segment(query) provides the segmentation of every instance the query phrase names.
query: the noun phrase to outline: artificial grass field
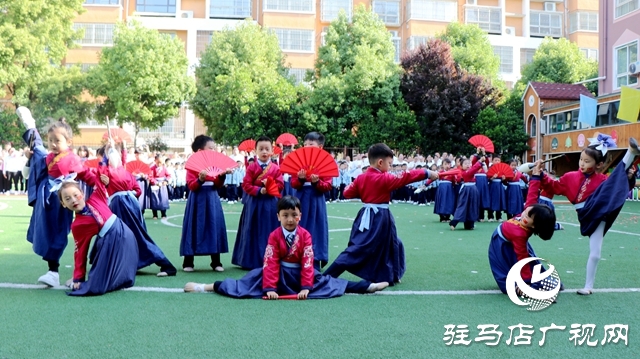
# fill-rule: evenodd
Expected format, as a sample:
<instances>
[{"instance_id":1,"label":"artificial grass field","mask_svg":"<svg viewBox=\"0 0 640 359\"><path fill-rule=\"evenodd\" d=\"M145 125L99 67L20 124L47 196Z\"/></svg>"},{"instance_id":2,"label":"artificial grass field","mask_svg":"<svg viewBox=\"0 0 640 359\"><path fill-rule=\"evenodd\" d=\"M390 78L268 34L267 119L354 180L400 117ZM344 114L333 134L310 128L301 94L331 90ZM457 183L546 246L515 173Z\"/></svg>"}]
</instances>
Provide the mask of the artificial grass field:
<instances>
[{"instance_id":1,"label":"artificial grass field","mask_svg":"<svg viewBox=\"0 0 640 359\"><path fill-rule=\"evenodd\" d=\"M586 297L576 295L575 289L583 287L589 240L580 236L574 209L566 205L557 206L557 217L566 227L547 242L532 236L531 243L538 255L554 264L567 290L559 294L556 304L542 311L531 312L514 304L503 294L433 294L424 291L496 290L497 286L490 272L487 256L488 243L497 223L477 223L475 231L450 231L447 224L440 224L432 208L393 203L391 209L405 247L407 271L400 284L375 295L350 295L328 300L286 301L236 300L213 294L162 292L118 291L98 297L76 298L66 296L63 290L0 288L0 358L380 358L526 358L541 357L564 358L640 358L640 291L602 292ZM0 198L0 283L33 284L46 270L46 263L33 253L25 237L31 210L24 197L4 197ZM611 231L606 235L595 288L640 288L637 270L640 242L639 226L640 202L627 202ZM225 273L217 273L209 269L209 257L196 257L194 274L180 271L176 277L156 278L157 266L145 267L136 278L136 287L182 288L187 281L210 283L229 277L240 278L246 272L230 265L231 253L222 255ZM152 236L175 266L180 268L179 243L184 203L171 203L168 225L147 216L147 225ZM360 207L358 203L329 204L330 254L334 259L346 245L352 221ZM597 325L592 339L598 341L596 346L576 345L568 338L573 323ZM444 338L446 324L468 325L471 345L445 345ZM511 327L520 323L534 326L530 345L506 345ZM629 325L627 346L622 342L601 344L606 324L625 324ZM497 347L475 342L481 324L498 324L502 336ZM224 205L231 250L242 205ZM72 277L73 243L71 238L61 262L61 283ZM541 328L553 324L567 328L547 332L545 344L539 347ZM343 278L355 280L348 272Z\"/></svg>"}]
</instances>

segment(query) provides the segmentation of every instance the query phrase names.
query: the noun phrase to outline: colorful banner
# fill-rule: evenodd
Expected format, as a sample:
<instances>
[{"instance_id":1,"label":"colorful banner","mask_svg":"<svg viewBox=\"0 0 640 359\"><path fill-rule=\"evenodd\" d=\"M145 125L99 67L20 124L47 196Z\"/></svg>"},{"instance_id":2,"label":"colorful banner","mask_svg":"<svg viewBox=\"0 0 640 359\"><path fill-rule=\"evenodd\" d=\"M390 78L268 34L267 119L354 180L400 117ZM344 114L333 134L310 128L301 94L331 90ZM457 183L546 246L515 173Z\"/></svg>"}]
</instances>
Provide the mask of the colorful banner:
<instances>
[{"instance_id":1,"label":"colorful banner","mask_svg":"<svg viewBox=\"0 0 640 359\"><path fill-rule=\"evenodd\" d=\"M580 105L578 121L586 124L594 128L596 124L597 104L597 100L595 98L591 98L581 94L580 97Z\"/></svg>"},{"instance_id":2,"label":"colorful banner","mask_svg":"<svg viewBox=\"0 0 640 359\"><path fill-rule=\"evenodd\" d=\"M637 122L640 111L640 90L635 89L623 86L621 89L621 94L619 112L618 110L617 118L631 122Z\"/></svg>"}]
</instances>

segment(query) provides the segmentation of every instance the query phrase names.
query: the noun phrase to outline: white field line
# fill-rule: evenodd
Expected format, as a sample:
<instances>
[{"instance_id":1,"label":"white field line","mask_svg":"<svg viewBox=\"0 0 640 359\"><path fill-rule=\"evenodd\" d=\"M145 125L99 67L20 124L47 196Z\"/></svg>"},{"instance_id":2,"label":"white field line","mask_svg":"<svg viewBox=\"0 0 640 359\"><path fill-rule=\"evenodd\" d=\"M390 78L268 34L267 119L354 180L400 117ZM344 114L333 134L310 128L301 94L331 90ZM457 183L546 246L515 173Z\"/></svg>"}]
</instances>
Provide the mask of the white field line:
<instances>
[{"instance_id":1,"label":"white field line","mask_svg":"<svg viewBox=\"0 0 640 359\"><path fill-rule=\"evenodd\" d=\"M639 232L633 233L635 232L628 232L610 229L607 233L614 233L630 235L635 236L640 236L640 234ZM566 226L567 225L575 227L579 227L581 225L577 224L564 222L557 222L559 223Z\"/></svg>"},{"instance_id":2,"label":"white field line","mask_svg":"<svg viewBox=\"0 0 640 359\"><path fill-rule=\"evenodd\" d=\"M10 206L6 203L0 202L0 210L4 210Z\"/></svg>"}]
</instances>

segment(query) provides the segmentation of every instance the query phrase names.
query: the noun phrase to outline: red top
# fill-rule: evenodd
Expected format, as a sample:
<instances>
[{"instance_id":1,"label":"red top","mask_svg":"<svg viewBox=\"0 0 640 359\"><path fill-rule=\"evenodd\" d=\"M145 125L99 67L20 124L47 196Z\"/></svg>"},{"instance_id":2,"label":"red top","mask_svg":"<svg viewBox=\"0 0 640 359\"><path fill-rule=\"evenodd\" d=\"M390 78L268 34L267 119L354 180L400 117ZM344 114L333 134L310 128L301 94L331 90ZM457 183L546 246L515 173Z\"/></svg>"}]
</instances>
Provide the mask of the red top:
<instances>
[{"instance_id":1,"label":"red top","mask_svg":"<svg viewBox=\"0 0 640 359\"><path fill-rule=\"evenodd\" d=\"M523 226L519 221L521 214L520 214L505 222L501 223L499 227L505 239L511 242L518 261L529 257L527 245L528 241L532 234L532 230ZM537 203L540 186L540 182L539 177L536 176L531 179L526 202L524 207L525 209L530 206ZM521 273L522 278L526 280L530 280L532 275L530 266L527 265L522 268Z\"/></svg>"},{"instance_id":2,"label":"red top","mask_svg":"<svg viewBox=\"0 0 640 359\"><path fill-rule=\"evenodd\" d=\"M186 178L187 185L190 191L198 191L201 187L204 182L200 182L198 174L192 171L187 171ZM221 187L224 185L225 175L219 175L213 180L215 187Z\"/></svg>"},{"instance_id":3,"label":"red top","mask_svg":"<svg viewBox=\"0 0 640 359\"><path fill-rule=\"evenodd\" d=\"M84 170L81 159L70 149L67 150L59 153L60 154L50 153L47 155L45 160L47 165L49 175L54 178L68 175L71 173L78 173Z\"/></svg>"},{"instance_id":4,"label":"red top","mask_svg":"<svg viewBox=\"0 0 640 359\"><path fill-rule=\"evenodd\" d=\"M363 203L380 204L385 204L390 202L391 191L395 190L414 182L425 179L426 175L426 170L421 169L404 172L394 175L387 172L383 172L373 167L369 167L367 171L357 177L352 184L348 185L344 190L344 197L349 199L354 198L360 198Z\"/></svg>"},{"instance_id":5,"label":"red top","mask_svg":"<svg viewBox=\"0 0 640 359\"><path fill-rule=\"evenodd\" d=\"M284 187L283 178L278 165L271 162L268 163L266 168L263 170L258 161L253 162L255 163L249 165L246 169L245 175L242 183L242 187L245 193L254 196L258 196L260 189L265 185L261 182L269 176L275 180L280 192Z\"/></svg>"},{"instance_id":6,"label":"red top","mask_svg":"<svg viewBox=\"0 0 640 359\"><path fill-rule=\"evenodd\" d=\"M159 167L155 164L150 167L152 173L150 177L150 181L152 185L156 185L158 179L162 179L163 178L167 181L171 179L171 176L165 166Z\"/></svg>"},{"instance_id":7,"label":"red top","mask_svg":"<svg viewBox=\"0 0 640 359\"><path fill-rule=\"evenodd\" d=\"M542 178L542 188L547 192L553 195L561 195L566 196L569 201L573 204L582 203L596 190L598 186L608 178L605 174L598 173L584 174L579 171L573 171L563 174L557 181L545 175Z\"/></svg>"},{"instance_id":8,"label":"red top","mask_svg":"<svg viewBox=\"0 0 640 359\"><path fill-rule=\"evenodd\" d=\"M283 228L279 227L270 233L267 246L265 252L263 266L263 291L265 292L277 290L280 273L280 262L294 263L300 265L301 288L311 290L314 283L314 273L313 260L314 256L311 236L308 231L298 225L295 231L295 238L293 243L290 248L284 236Z\"/></svg>"},{"instance_id":9,"label":"red top","mask_svg":"<svg viewBox=\"0 0 640 359\"><path fill-rule=\"evenodd\" d=\"M476 182L475 178L475 174L481 170L482 168L482 163L478 161L476 161L470 168L465 171L464 172L463 170L461 175L464 182L465 183L474 183Z\"/></svg>"},{"instance_id":10,"label":"red top","mask_svg":"<svg viewBox=\"0 0 640 359\"><path fill-rule=\"evenodd\" d=\"M521 178L525 183L529 183L529 179L521 172L515 169L513 179L507 182L514 183L519 182Z\"/></svg>"},{"instance_id":11,"label":"red top","mask_svg":"<svg viewBox=\"0 0 640 359\"><path fill-rule=\"evenodd\" d=\"M473 165L479 161L479 155L477 154L473 154L471 157L471 161L472 165ZM484 164L488 167L490 163L489 159L485 156L485 159ZM486 173L486 172L482 166L476 173Z\"/></svg>"},{"instance_id":12,"label":"red top","mask_svg":"<svg viewBox=\"0 0 640 359\"><path fill-rule=\"evenodd\" d=\"M329 192L332 188L332 177L321 177L316 184L308 180L314 188L320 192ZM297 190L301 190L307 180L300 180L297 175L291 176L291 186Z\"/></svg>"},{"instance_id":13,"label":"red top","mask_svg":"<svg viewBox=\"0 0 640 359\"><path fill-rule=\"evenodd\" d=\"M100 173L105 174L109 177L109 183L106 189L109 196L110 196L117 192L126 191L135 191L135 196L139 197L141 193L140 187L136 178L123 167L119 167L114 169L109 166L101 166L98 171L98 177Z\"/></svg>"},{"instance_id":14,"label":"red top","mask_svg":"<svg viewBox=\"0 0 640 359\"><path fill-rule=\"evenodd\" d=\"M458 177L454 175L445 175L447 176L442 176L438 178L441 180L445 180L453 182L451 183L456 183L458 181ZM439 172L447 172L443 170Z\"/></svg>"}]
</instances>

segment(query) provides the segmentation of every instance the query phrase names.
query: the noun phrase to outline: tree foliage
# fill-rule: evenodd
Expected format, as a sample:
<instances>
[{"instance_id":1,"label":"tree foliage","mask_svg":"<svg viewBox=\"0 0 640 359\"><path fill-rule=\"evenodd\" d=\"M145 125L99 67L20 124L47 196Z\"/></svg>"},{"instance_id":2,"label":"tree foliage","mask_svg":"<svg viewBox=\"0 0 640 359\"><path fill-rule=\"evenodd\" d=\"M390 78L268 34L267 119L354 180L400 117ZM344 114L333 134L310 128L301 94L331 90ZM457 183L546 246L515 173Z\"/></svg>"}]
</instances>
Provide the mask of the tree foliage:
<instances>
[{"instance_id":1,"label":"tree foliage","mask_svg":"<svg viewBox=\"0 0 640 359\"><path fill-rule=\"evenodd\" d=\"M381 20L372 12L361 5L355 9L351 22L343 12L331 24L325 38L326 44L319 49L312 85L313 90L300 108L301 118L298 129L301 134L314 129L325 133L329 146L358 146L363 149L376 142L386 142L390 147L402 150L410 150L417 140L417 126L415 118L403 101L399 88L399 67L394 63L395 50L389 34Z\"/></svg>"},{"instance_id":2,"label":"tree foliage","mask_svg":"<svg viewBox=\"0 0 640 359\"><path fill-rule=\"evenodd\" d=\"M461 153L469 149L467 142L468 138L474 135L473 126L481 110L489 106L495 105L501 95L500 91L493 87L480 76L471 74L457 66L453 58L450 46L442 40L432 39L426 44L421 46L413 52L404 56L401 63L405 71L401 78L400 88L409 107L415 114L421 133L419 144L422 150L427 153L432 152L445 151L453 153Z\"/></svg>"},{"instance_id":3,"label":"tree foliage","mask_svg":"<svg viewBox=\"0 0 640 359\"><path fill-rule=\"evenodd\" d=\"M7 107L3 108L0 108L0 144L4 144L8 142L13 143L13 146L18 148L25 145L24 141L23 141L21 136L25 129L21 121L16 114L14 110Z\"/></svg>"},{"instance_id":4,"label":"tree foliage","mask_svg":"<svg viewBox=\"0 0 640 359\"><path fill-rule=\"evenodd\" d=\"M236 144L246 138L267 135L274 138L284 132L289 132L295 124L290 114L298 98L298 91L304 91L296 87L287 76L287 71L284 65L284 58L278 44L278 39L274 33L247 20L235 28L214 33L211 43L202 54L200 65L196 68L197 92L191 104L195 114L202 118L210 133L216 141L228 144Z\"/></svg>"},{"instance_id":5,"label":"tree foliage","mask_svg":"<svg viewBox=\"0 0 640 359\"><path fill-rule=\"evenodd\" d=\"M12 97L12 102L17 105L24 105L37 99L39 84L43 82L54 68L52 65L59 65L66 54L73 41L81 37L81 33L72 29L73 20L78 14L83 12L83 0L33 0L26 2L22 0L5 0L0 2L0 77L0 97L6 96L5 89Z\"/></svg>"},{"instance_id":6,"label":"tree foliage","mask_svg":"<svg viewBox=\"0 0 640 359\"><path fill-rule=\"evenodd\" d=\"M163 125L165 121L177 115L182 104L190 100L195 90L193 78L188 75L188 61L181 41L152 29L145 28L134 22L129 25L119 23L114 33L114 45L103 49L100 57L99 64L89 72L88 85L91 94L98 99L97 118L104 121L105 116L115 117L120 126L126 122L133 123L137 132L143 128L154 129Z\"/></svg>"},{"instance_id":7,"label":"tree foliage","mask_svg":"<svg viewBox=\"0 0 640 359\"><path fill-rule=\"evenodd\" d=\"M483 134L490 138L494 144L495 149L495 153L502 155L504 161L520 155L530 147L527 144L529 137L525 131L523 124L522 114L515 113L507 106L503 104L495 108L489 107L482 110L473 126L473 132L479 134Z\"/></svg>"}]
</instances>

